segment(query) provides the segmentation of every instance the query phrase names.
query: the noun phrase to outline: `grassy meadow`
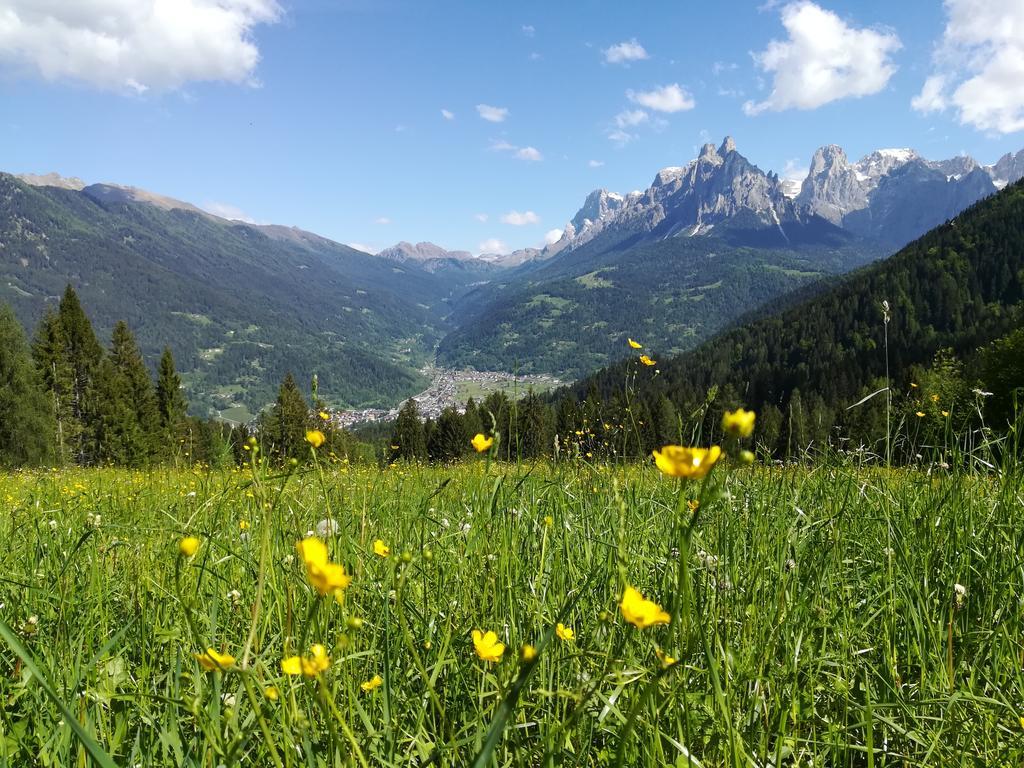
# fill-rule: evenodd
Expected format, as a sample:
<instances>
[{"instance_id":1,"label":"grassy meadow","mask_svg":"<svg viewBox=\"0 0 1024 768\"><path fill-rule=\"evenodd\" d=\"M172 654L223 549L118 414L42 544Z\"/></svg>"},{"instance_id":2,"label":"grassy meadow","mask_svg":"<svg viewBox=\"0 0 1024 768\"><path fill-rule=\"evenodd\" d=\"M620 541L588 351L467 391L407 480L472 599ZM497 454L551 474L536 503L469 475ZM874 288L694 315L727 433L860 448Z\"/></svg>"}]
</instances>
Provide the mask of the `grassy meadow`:
<instances>
[{"instance_id":1,"label":"grassy meadow","mask_svg":"<svg viewBox=\"0 0 1024 768\"><path fill-rule=\"evenodd\" d=\"M1024 499L1018 470L976 472L934 467L883 470L834 457L807 467L720 462L703 481L666 478L651 464L591 464L583 460L506 465L480 459L445 468L395 465L386 469L333 463L278 470L259 464L225 473L196 469L21 471L0 476L0 619L0 765L7 766L768 766L1020 766L1024 760ZM322 596L295 544L311 535L327 543L330 563L343 565L348 587ZM672 617L637 627L618 604L629 585ZM185 536L199 539L191 557L178 548Z\"/></svg>"}]
</instances>

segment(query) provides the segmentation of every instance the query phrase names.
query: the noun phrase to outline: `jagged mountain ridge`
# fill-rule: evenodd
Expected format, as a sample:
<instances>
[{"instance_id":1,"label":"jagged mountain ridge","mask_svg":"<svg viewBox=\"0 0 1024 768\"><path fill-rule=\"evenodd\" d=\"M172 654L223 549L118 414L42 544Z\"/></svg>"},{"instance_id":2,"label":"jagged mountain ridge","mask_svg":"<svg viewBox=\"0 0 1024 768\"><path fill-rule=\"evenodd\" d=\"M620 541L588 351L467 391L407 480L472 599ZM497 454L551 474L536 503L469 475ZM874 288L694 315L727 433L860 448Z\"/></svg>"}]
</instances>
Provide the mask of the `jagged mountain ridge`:
<instances>
[{"instance_id":1,"label":"jagged mountain ridge","mask_svg":"<svg viewBox=\"0 0 1024 768\"><path fill-rule=\"evenodd\" d=\"M603 236L616 244L628 232L630 244L676 236L698 236L739 219L748 227L776 230L786 238L819 219L890 248L899 247L986 196L1024 176L1024 151L1006 155L994 164L984 167L968 156L929 162L912 149L879 149L852 163L838 145L827 145L815 151L807 176L797 191L793 182L757 168L738 152L731 136L718 147L706 143L698 157L686 165L661 169L647 190L623 195L603 189L594 190L565 227L562 239L542 251L541 259L577 249ZM916 210L910 221L896 226L902 205ZM818 222L814 232L827 232Z\"/></svg>"}]
</instances>

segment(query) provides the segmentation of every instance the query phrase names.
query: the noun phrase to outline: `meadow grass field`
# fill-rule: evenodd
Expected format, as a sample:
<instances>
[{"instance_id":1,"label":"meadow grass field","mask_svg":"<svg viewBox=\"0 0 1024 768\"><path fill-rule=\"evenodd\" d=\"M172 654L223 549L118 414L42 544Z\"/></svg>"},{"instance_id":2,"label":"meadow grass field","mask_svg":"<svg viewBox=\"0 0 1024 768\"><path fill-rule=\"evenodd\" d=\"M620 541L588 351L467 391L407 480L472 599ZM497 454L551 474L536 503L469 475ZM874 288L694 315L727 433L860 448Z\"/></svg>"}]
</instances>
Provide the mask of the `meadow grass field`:
<instances>
[{"instance_id":1,"label":"meadow grass field","mask_svg":"<svg viewBox=\"0 0 1024 768\"><path fill-rule=\"evenodd\" d=\"M1024 502L1019 471L862 467L836 456L811 466L739 465L722 460L703 481L666 478L651 464L468 462L451 467L318 465L278 470L260 464L232 471L196 469L21 471L1 476L0 558L0 766L606 766L1020 766L1024 758ZM309 538L327 545L326 561Z\"/></svg>"}]
</instances>

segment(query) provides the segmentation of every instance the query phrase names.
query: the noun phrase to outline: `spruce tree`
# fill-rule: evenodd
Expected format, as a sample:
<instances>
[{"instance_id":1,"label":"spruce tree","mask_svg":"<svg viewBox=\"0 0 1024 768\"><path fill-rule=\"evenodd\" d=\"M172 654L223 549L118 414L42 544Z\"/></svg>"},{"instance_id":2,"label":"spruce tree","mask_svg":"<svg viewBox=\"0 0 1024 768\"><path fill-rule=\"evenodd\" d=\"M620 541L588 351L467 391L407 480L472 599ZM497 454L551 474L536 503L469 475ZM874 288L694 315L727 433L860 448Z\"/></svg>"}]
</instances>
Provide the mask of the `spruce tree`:
<instances>
[{"instance_id":1,"label":"spruce tree","mask_svg":"<svg viewBox=\"0 0 1024 768\"><path fill-rule=\"evenodd\" d=\"M181 379L176 370L173 356L171 350L165 346L158 365L156 389L156 400L157 416L162 439L165 446L164 455L170 455L176 450L181 437L187 411L187 403L182 391Z\"/></svg>"},{"instance_id":2,"label":"spruce tree","mask_svg":"<svg viewBox=\"0 0 1024 768\"><path fill-rule=\"evenodd\" d=\"M77 445L82 426L73 413L72 406L73 374L67 352L67 343L60 317L55 309L49 308L44 315L38 327L32 347L32 355L42 388L47 398L53 429L54 458L61 465L73 460L73 447Z\"/></svg>"},{"instance_id":3,"label":"spruce tree","mask_svg":"<svg viewBox=\"0 0 1024 768\"><path fill-rule=\"evenodd\" d=\"M114 327L111 344L111 360L121 375L127 387L127 395L134 412L137 428L142 437L142 447L147 459L155 455L160 444L160 421L157 401L152 381L134 336L125 321L119 321Z\"/></svg>"},{"instance_id":4,"label":"spruce tree","mask_svg":"<svg viewBox=\"0 0 1024 768\"><path fill-rule=\"evenodd\" d=\"M547 455L553 450L555 418L552 410L531 388L525 397L521 399L516 410L518 443L517 447L519 457L533 459Z\"/></svg>"},{"instance_id":5,"label":"spruce tree","mask_svg":"<svg viewBox=\"0 0 1024 768\"><path fill-rule=\"evenodd\" d=\"M69 445L73 458L80 464L87 464L93 458L88 451L95 442L90 435L92 428L93 404L90 400L95 372L103 356L103 350L73 288L68 285L59 305L58 314L65 344L65 357L70 370L71 382L69 407L74 424L74 434Z\"/></svg>"},{"instance_id":6,"label":"spruce tree","mask_svg":"<svg viewBox=\"0 0 1024 768\"><path fill-rule=\"evenodd\" d=\"M281 462L291 458L304 458L309 456L309 447L305 440L306 431L310 428L309 408L292 374L288 373L281 384L276 402L265 424L265 433L271 444L272 450Z\"/></svg>"},{"instance_id":7,"label":"spruce tree","mask_svg":"<svg viewBox=\"0 0 1024 768\"><path fill-rule=\"evenodd\" d=\"M416 401L410 398L400 408L391 439L389 456L392 461L399 459L420 460L427 458L426 439L423 423L420 419Z\"/></svg>"},{"instance_id":8,"label":"spruce tree","mask_svg":"<svg viewBox=\"0 0 1024 768\"><path fill-rule=\"evenodd\" d=\"M42 463L53 457L54 435L53 418L39 378L33 364L23 330L9 307L0 303L0 464L10 466Z\"/></svg>"},{"instance_id":9,"label":"spruce tree","mask_svg":"<svg viewBox=\"0 0 1024 768\"><path fill-rule=\"evenodd\" d=\"M438 419L430 436L428 444L428 452L431 460L446 462L454 461L464 455L470 447L470 442L471 437L468 433L463 418L454 407L448 407L443 410Z\"/></svg>"},{"instance_id":10,"label":"spruce tree","mask_svg":"<svg viewBox=\"0 0 1024 768\"><path fill-rule=\"evenodd\" d=\"M92 443L88 452L92 461L119 465L138 466L144 463L148 456L146 435L140 429L132 400L130 383L110 356L101 360L94 373L89 393L91 403L89 436Z\"/></svg>"}]
</instances>

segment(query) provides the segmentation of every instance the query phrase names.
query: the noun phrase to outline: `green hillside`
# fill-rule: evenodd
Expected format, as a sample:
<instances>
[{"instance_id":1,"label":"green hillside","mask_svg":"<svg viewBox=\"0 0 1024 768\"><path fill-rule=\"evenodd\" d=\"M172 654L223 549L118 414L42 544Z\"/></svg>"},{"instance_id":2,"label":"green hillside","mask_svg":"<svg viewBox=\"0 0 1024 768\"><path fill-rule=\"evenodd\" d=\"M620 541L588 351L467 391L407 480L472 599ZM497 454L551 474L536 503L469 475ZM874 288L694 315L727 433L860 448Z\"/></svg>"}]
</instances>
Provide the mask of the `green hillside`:
<instances>
[{"instance_id":1,"label":"green hillside","mask_svg":"<svg viewBox=\"0 0 1024 768\"><path fill-rule=\"evenodd\" d=\"M484 286L465 296L452 317L457 328L442 340L439 351L441 361L457 366L553 373L563 377L579 377L607 364L620 355L627 337L642 339L665 356L691 349L751 309L777 299L788 292L863 264L881 254L848 236L835 242L789 247L757 247L735 244L718 237L680 237L635 247L587 247L536 266L530 265L500 283Z\"/></svg>"},{"instance_id":2,"label":"green hillside","mask_svg":"<svg viewBox=\"0 0 1024 768\"><path fill-rule=\"evenodd\" d=\"M728 330L687 354L661 360L658 376L639 377L637 397L654 404L664 396L683 408L698 407L714 389L724 407L740 403L781 416L781 432L802 426L824 439L835 426L855 429L867 410L884 411L885 396L854 408L847 408L886 384L887 359L894 396L920 424L970 418L972 385L998 390L988 395L987 412L1007 417L1013 388L1024 386L1024 335L1021 331L1024 294L1024 182L1019 182L968 209L887 259L839 279L828 289L803 302L789 303L783 311ZM632 362L624 361L576 384L575 393L581 398L595 391L608 398L620 391Z\"/></svg>"},{"instance_id":3,"label":"green hillside","mask_svg":"<svg viewBox=\"0 0 1024 768\"><path fill-rule=\"evenodd\" d=\"M171 210L109 194L110 187L86 188L83 192L27 185L11 176L0 173L0 300L8 301L31 332L47 304L55 302L68 282L75 285L101 336L106 337L117 320L124 319L137 331L144 354L152 363L165 343L172 347L199 410L257 409L271 400L282 375L291 370L301 382L318 373L324 397L339 405L387 404L416 391L425 384L417 371L442 334L448 299L479 276L447 272L436 274L380 259L299 230L239 224L181 208Z\"/></svg>"}]
</instances>

